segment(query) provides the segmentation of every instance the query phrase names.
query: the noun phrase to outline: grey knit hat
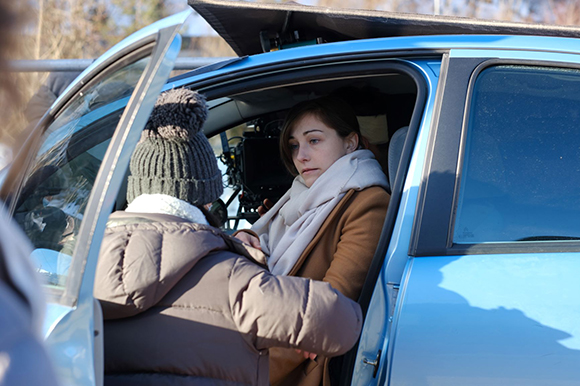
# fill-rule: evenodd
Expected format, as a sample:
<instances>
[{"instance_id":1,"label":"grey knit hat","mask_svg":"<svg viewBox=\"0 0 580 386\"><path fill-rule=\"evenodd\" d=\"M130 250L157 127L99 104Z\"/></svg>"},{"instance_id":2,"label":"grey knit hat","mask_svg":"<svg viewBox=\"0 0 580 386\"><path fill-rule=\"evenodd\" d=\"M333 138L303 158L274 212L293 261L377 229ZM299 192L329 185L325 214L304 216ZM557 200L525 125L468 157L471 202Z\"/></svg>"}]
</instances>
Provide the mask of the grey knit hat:
<instances>
[{"instance_id":1,"label":"grey knit hat","mask_svg":"<svg viewBox=\"0 0 580 386\"><path fill-rule=\"evenodd\" d=\"M127 199L129 203L142 194L166 194L196 205L203 205L215 201L223 192L222 177L213 151L201 128L209 114L204 96L185 88L170 90L161 94L154 107L152 113L133 154L130 163L131 176L129 176L127 191Z\"/></svg>"}]
</instances>

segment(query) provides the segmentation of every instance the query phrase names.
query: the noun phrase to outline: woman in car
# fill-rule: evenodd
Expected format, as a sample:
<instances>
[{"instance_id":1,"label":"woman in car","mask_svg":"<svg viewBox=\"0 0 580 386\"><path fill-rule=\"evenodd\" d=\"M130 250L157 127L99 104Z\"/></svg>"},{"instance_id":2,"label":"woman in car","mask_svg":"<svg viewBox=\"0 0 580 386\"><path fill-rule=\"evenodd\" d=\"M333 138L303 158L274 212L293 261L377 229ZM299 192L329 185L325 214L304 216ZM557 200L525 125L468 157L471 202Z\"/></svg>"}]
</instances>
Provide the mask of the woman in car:
<instances>
[{"instance_id":1,"label":"woman in car","mask_svg":"<svg viewBox=\"0 0 580 386\"><path fill-rule=\"evenodd\" d=\"M296 176L289 191L253 225L250 231L237 232L236 237L248 244L259 248L268 255L268 266L274 274L296 276L326 281L349 298L356 300L359 296L380 236L390 197L386 190L388 186L386 177L370 150L364 149L357 119L351 107L339 98L325 97L297 104L288 114L280 138L281 156L289 171ZM270 377L272 385L319 385L325 373L325 358L285 349L273 349L271 353Z\"/></svg>"},{"instance_id":2,"label":"woman in car","mask_svg":"<svg viewBox=\"0 0 580 386\"><path fill-rule=\"evenodd\" d=\"M157 102L131 159L127 195L129 204L125 212L115 212L110 217L103 240L95 281L95 297L101 301L104 319L105 385L268 385L268 348L287 347L328 355L340 355L353 346L360 332L362 317L359 306L326 283L301 278L276 276L267 271L264 253L248 247L213 227L207 204L217 199L223 190L221 173L210 145L201 128L207 116L206 99L190 90L174 89L162 94Z\"/></svg>"}]
</instances>

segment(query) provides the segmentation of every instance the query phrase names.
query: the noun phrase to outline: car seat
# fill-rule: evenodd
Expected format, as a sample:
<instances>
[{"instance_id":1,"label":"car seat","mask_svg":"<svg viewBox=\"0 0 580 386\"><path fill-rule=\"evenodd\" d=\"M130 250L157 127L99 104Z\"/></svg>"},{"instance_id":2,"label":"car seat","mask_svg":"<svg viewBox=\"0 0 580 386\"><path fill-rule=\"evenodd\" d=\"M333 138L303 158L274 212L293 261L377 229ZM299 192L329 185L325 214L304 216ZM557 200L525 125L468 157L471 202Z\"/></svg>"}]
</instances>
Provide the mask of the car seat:
<instances>
[{"instance_id":1,"label":"car seat","mask_svg":"<svg viewBox=\"0 0 580 386\"><path fill-rule=\"evenodd\" d=\"M389 145L388 154L388 176L391 192L394 186L396 175L398 170L405 141L408 132L409 126L403 126L396 131L391 138Z\"/></svg>"}]
</instances>

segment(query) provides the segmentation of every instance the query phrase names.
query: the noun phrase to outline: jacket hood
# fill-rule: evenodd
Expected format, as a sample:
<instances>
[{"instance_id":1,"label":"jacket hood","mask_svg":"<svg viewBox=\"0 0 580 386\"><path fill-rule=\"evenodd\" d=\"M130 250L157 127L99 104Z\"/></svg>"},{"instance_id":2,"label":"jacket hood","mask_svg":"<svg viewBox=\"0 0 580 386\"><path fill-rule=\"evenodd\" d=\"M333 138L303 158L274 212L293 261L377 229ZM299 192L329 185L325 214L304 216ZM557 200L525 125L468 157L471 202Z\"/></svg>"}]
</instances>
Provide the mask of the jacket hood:
<instances>
[{"instance_id":1,"label":"jacket hood","mask_svg":"<svg viewBox=\"0 0 580 386\"><path fill-rule=\"evenodd\" d=\"M102 301L104 319L114 319L132 316L147 310L156 304L202 259L215 252L222 251L229 251L247 258L260 266L266 267L266 257L260 250L249 247L237 240L210 226L193 223L175 216L160 214L141 214L117 212L110 216L102 243L95 282L95 297Z\"/></svg>"}]
</instances>

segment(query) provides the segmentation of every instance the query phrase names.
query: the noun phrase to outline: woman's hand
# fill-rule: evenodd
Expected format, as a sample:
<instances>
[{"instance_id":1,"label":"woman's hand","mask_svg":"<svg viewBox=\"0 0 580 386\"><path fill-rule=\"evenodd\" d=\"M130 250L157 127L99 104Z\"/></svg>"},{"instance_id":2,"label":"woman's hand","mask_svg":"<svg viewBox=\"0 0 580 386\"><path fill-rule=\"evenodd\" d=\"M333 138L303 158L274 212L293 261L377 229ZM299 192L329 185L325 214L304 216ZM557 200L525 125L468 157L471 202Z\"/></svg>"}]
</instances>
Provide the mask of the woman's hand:
<instances>
[{"instance_id":1,"label":"woman's hand","mask_svg":"<svg viewBox=\"0 0 580 386\"><path fill-rule=\"evenodd\" d=\"M234 237L240 240L241 241L245 244L257 249L261 250L260 239L246 232L238 232Z\"/></svg>"},{"instance_id":2,"label":"woman's hand","mask_svg":"<svg viewBox=\"0 0 580 386\"><path fill-rule=\"evenodd\" d=\"M269 209L271 209L274 204L271 200L266 198L263 202L258 208L257 211L261 218Z\"/></svg>"},{"instance_id":3,"label":"woman's hand","mask_svg":"<svg viewBox=\"0 0 580 386\"><path fill-rule=\"evenodd\" d=\"M317 354L297 349L294 350L299 354L302 354L306 360L307 359L315 360L315 359L317 356Z\"/></svg>"}]
</instances>

